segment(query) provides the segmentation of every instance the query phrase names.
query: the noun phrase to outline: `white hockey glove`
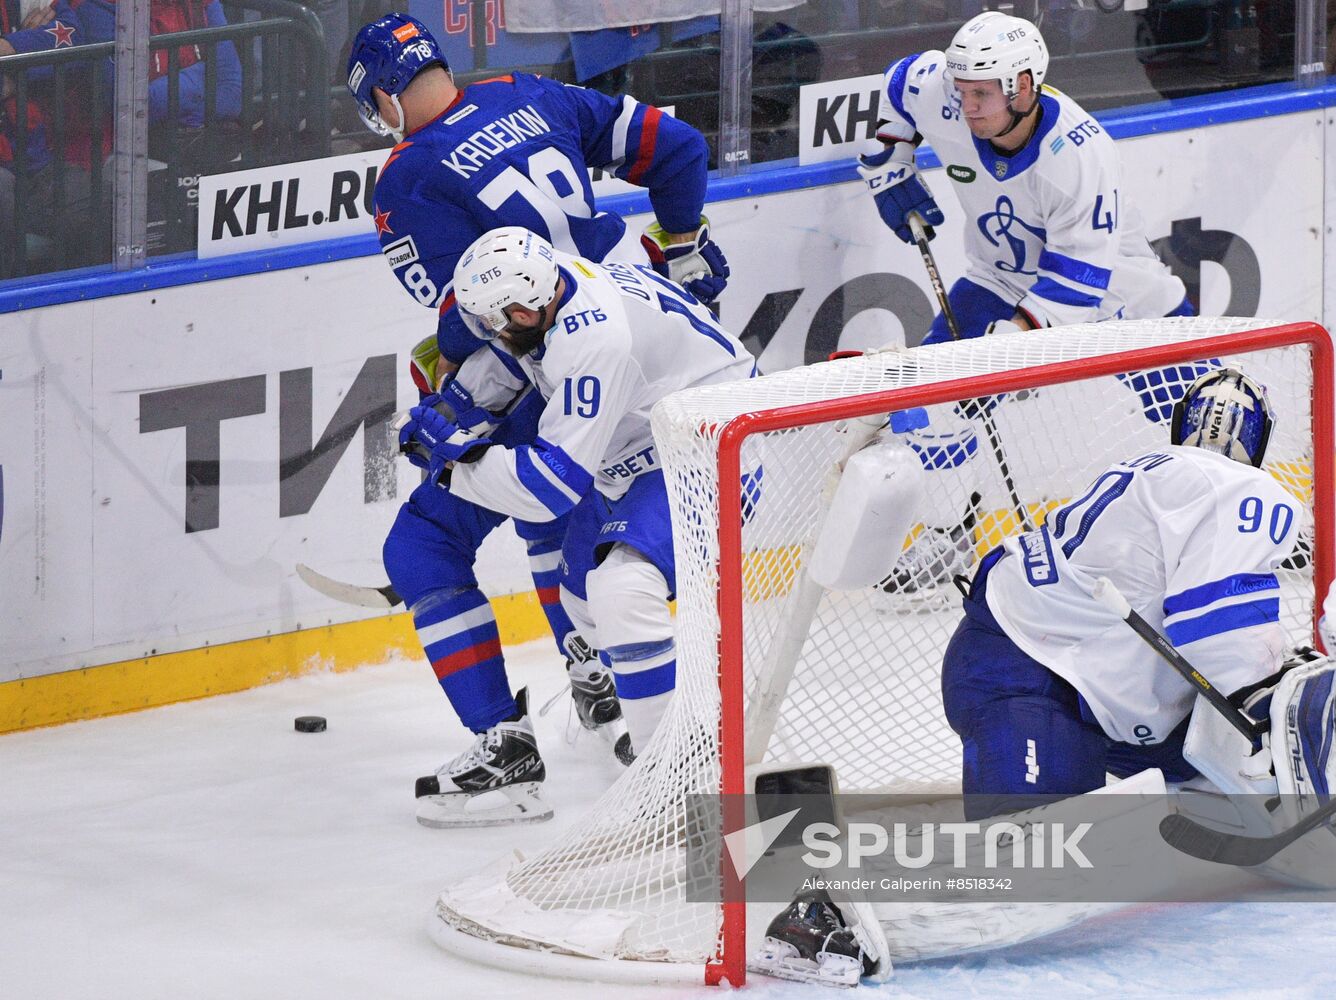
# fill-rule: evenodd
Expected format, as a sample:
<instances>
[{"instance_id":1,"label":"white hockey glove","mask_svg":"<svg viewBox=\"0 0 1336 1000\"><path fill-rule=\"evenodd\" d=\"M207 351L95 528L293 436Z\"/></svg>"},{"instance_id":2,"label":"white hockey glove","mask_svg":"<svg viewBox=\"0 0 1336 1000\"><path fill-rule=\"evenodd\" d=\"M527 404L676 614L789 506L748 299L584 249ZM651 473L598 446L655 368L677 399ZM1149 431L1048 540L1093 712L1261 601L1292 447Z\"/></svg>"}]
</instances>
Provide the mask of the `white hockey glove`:
<instances>
[{"instance_id":1,"label":"white hockey glove","mask_svg":"<svg viewBox=\"0 0 1336 1000\"><path fill-rule=\"evenodd\" d=\"M933 227L944 223L944 216L924 182L918 178L914 160L915 146L908 142L898 142L876 153L861 155L858 159L858 170L870 189L882 220L905 243L912 244L915 238L907 220L910 213L918 213L924 222L928 240L934 237Z\"/></svg>"},{"instance_id":2,"label":"white hockey glove","mask_svg":"<svg viewBox=\"0 0 1336 1000\"><path fill-rule=\"evenodd\" d=\"M1022 332L1026 329L1011 321L1006 319L992 321L986 328L984 332L985 336L1002 333Z\"/></svg>"},{"instance_id":3,"label":"white hockey glove","mask_svg":"<svg viewBox=\"0 0 1336 1000\"><path fill-rule=\"evenodd\" d=\"M713 302L723 291L731 272L721 249L710 237L708 218L702 215L694 240L680 243L669 242L667 233L657 221L646 228L640 240L653 267L659 273L682 286L703 303Z\"/></svg>"}]
</instances>

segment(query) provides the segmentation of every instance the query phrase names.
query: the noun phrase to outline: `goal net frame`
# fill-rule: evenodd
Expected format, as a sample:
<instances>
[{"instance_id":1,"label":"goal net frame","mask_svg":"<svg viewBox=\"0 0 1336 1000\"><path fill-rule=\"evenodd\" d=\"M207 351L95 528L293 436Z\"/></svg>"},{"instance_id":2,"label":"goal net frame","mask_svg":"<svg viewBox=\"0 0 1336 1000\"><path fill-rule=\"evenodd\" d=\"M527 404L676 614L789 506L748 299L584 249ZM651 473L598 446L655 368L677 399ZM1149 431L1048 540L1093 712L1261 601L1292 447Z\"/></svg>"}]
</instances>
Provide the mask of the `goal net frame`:
<instances>
[{"instance_id":1,"label":"goal net frame","mask_svg":"<svg viewBox=\"0 0 1336 1000\"><path fill-rule=\"evenodd\" d=\"M832 398L793 393L809 401L720 415L707 409L676 408L674 432L715 441L697 451L713 475L695 480L674 465L673 451L658 441L667 477L682 471L698 499L716 483L713 526L704 515L695 527L718 539L717 553L702 563L717 573L713 597L718 627L698 634L690 663L679 638L678 687L691 670L717 680L717 791L722 794L720 833L743 829L747 768L764 756L765 745L748 745L748 723L768 741L767 721L746 701L758 699L754 675L748 679L745 615L748 587L744 526L753 495L743 448L759 435L830 425L848 428L842 448L846 454L870 436L866 418L1134 372L1144 372L1270 349L1308 348L1311 426L1312 622L1299 618L1316 643L1316 619L1334 568L1333 532L1336 528L1336 396L1332 339L1320 324L1225 319L1155 321L1146 338L1163 330L1165 341L1100 355L1099 342L1119 343L1117 328L1136 328L1136 321L1000 337L1050 336L1058 343L1068 332L1096 340L1080 357ZM748 915L744 884L725 849L718 852L718 908L708 944L687 959L658 948L621 958L571 941L566 925L587 915L619 910L624 894L600 907L568 888L581 882L581 870L558 867L563 857L586 858L594 868L611 858L624 803L648 786L659 790L673 757L664 748L697 750L709 716L668 715L645 755L661 772L645 776L642 760L614 784L588 813L586 830L596 830L602 846L571 848L580 842L578 826L543 853L472 877L442 893L430 926L433 937L446 950L486 964L572 978L610 982L745 983ZM785 675L801 652L804 609L782 624L764 658L780 680L765 697L784 697ZM550 872L574 902L556 892L531 899L514 885ZM679 717L697 728L698 740L665 739L668 722ZM684 558L703 559L674 524L680 582ZM656 436L669 425L660 411L695 389L660 402L654 420ZM709 608L709 585L688 596L695 612ZM800 566L791 586L816 588ZM609 925L591 920L593 938L608 937ZM627 838L647 843L642 830L626 826ZM989 352L962 342L941 349ZM975 461L994 462L982 442ZM770 378L804 379L796 369ZM903 353L903 358L926 357L918 347ZM783 399L790 380L775 391ZM1217 333L1192 336L1197 328ZM717 644L710 658L705 643Z\"/></svg>"},{"instance_id":2,"label":"goal net frame","mask_svg":"<svg viewBox=\"0 0 1336 1000\"><path fill-rule=\"evenodd\" d=\"M1297 323L1069 361L1059 362L919 386L748 413L733 418L721 432L719 442L719 677L721 689L720 749L721 793L725 798L724 834L741 827L745 821L736 808L745 793L746 746L743 656L743 482L742 447L754 435L813 424L855 419L879 414L1117 374L1131 370L1145 370L1269 348L1308 345L1312 351L1313 488L1315 609L1320 607L1333 572L1334 459L1333 412L1335 405L1332 340L1324 327L1314 323ZM705 983L742 985L746 969L746 906L744 881L738 878L727 851L722 851L720 875L724 902L719 951L705 969ZM1318 644L1315 613L1312 640Z\"/></svg>"}]
</instances>

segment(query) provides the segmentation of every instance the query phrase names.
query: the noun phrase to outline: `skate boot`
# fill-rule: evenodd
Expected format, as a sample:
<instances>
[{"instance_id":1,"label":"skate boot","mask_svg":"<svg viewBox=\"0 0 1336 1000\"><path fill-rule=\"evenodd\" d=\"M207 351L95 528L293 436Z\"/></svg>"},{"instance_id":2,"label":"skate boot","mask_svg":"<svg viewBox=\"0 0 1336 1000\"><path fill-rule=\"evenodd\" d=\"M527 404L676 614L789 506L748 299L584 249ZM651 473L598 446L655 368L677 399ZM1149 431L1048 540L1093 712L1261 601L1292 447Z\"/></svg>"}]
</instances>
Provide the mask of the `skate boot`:
<instances>
[{"instance_id":1,"label":"skate boot","mask_svg":"<svg viewBox=\"0 0 1336 1000\"><path fill-rule=\"evenodd\" d=\"M596 653L579 637L574 637L567 646L571 656L567 662L572 698L576 714L582 727L598 734L611 745L619 761L628 767L634 758L630 748L630 742L611 672L599 660Z\"/></svg>"},{"instance_id":2,"label":"skate boot","mask_svg":"<svg viewBox=\"0 0 1336 1000\"><path fill-rule=\"evenodd\" d=\"M763 943L749 963L750 970L778 978L843 987L858 986L861 976L872 974L874 962L865 954L854 932L846 923L842 913L824 889L799 893L790 905L770 922Z\"/></svg>"},{"instance_id":3,"label":"skate boot","mask_svg":"<svg viewBox=\"0 0 1336 1000\"><path fill-rule=\"evenodd\" d=\"M970 496L968 505L960 523L948 529L925 526L900 556L889 575L877 585L886 593L894 595L920 595L936 591L941 584L949 582L954 576L968 571L973 551L973 528L977 519L981 498L977 492Z\"/></svg>"},{"instance_id":4,"label":"skate boot","mask_svg":"<svg viewBox=\"0 0 1336 1000\"><path fill-rule=\"evenodd\" d=\"M522 689L516 697L517 715L499 723L477 736L472 746L431 775L416 780L417 821L424 826L438 828L471 827L532 823L550 819L554 811L543 800L540 793L545 771L528 714L527 689Z\"/></svg>"},{"instance_id":5,"label":"skate boot","mask_svg":"<svg viewBox=\"0 0 1336 1000\"><path fill-rule=\"evenodd\" d=\"M926 591L950 580L955 574L966 572L972 547L970 540L962 528L944 529L925 527L898 559L891 573L878 585L888 594L912 594Z\"/></svg>"}]
</instances>

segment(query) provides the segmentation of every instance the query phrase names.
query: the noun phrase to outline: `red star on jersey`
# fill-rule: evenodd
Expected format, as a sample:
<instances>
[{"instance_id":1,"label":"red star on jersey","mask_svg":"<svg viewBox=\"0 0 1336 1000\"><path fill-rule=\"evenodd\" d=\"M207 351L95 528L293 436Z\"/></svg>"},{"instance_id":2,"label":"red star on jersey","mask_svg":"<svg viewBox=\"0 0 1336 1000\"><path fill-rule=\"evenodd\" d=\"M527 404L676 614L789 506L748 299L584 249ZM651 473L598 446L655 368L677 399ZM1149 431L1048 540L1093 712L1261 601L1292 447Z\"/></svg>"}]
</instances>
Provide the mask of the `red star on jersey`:
<instances>
[{"instance_id":1,"label":"red star on jersey","mask_svg":"<svg viewBox=\"0 0 1336 1000\"><path fill-rule=\"evenodd\" d=\"M388 222L390 215L390 211L380 212L382 211L376 210L374 219L377 236L394 233Z\"/></svg>"},{"instance_id":2,"label":"red star on jersey","mask_svg":"<svg viewBox=\"0 0 1336 1000\"><path fill-rule=\"evenodd\" d=\"M72 38L75 32L75 27L66 25L56 19L49 28L45 29L46 33L53 34L55 41L53 48L58 48L63 46L72 47Z\"/></svg>"}]
</instances>

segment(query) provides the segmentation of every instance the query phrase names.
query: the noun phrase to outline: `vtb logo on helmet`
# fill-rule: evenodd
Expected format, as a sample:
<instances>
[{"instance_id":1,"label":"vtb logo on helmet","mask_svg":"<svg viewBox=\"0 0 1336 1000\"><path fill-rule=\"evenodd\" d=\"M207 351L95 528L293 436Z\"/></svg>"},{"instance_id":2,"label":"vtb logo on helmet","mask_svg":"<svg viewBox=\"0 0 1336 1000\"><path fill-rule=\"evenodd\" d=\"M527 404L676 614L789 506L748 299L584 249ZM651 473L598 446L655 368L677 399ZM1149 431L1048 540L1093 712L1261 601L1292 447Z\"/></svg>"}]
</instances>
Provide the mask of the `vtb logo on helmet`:
<instances>
[{"instance_id":1,"label":"vtb logo on helmet","mask_svg":"<svg viewBox=\"0 0 1336 1000\"><path fill-rule=\"evenodd\" d=\"M551 245L541 237L521 227L511 226L490 231L474 242L461 257L454 272L454 288L458 313L471 333L483 341L494 340L511 322L504 309L513 304L532 311L542 311L555 297L560 275Z\"/></svg>"},{"instance_id":2,"label":"vtb logo on helmet","mask_svg":"<svg viewBox=\"0 0 1336 1000\"><path fill-rule=\"evenodd\" d=\"M423 23L407 14L390 13L366 25L358 32L350 50L347 84L357 103L360 117L365 125L376 134L393 136L399 142L403 136L403 114L397 98L417 74L427 67L438 64L448 71L449 66L436 41ZM391 128L381 117L372 92L372 88L379 88L389 96L399 115L399 128Z\"/></svg>"},{"instance_id":3,"label":"vtb logo on helmet","mask_svg":"<svg viewBox=\"0 0 1336 1000\"><path fill-rule=\"evenodd\" d=\"M1038 89L1046 75L1049 59L1048 50L1037 27L1026 20L996 11L986 11L969 20L959 29L946 51L946 71L948 80L976 81L999 80L1008 99L1017 95L1019 74L1028 70L1032 74L1034 87Z\"/></svg>"},{"instance_id":4,"label":"vtb logo on helmet","mask_svg":"<svg viewBox=\"0 0 1336 1000\"><path fill-rule=\"evenodd\" d=\"M1257 467L1261 467L1274 423L1274 414L1264 387L1237 369L1223 368L1202 375L1193 382L1175 406L1171 419L1171 440L1173 444L1199 447Z\"/></svg>"}]
</instances>

